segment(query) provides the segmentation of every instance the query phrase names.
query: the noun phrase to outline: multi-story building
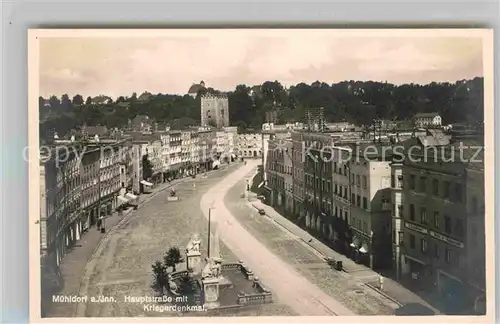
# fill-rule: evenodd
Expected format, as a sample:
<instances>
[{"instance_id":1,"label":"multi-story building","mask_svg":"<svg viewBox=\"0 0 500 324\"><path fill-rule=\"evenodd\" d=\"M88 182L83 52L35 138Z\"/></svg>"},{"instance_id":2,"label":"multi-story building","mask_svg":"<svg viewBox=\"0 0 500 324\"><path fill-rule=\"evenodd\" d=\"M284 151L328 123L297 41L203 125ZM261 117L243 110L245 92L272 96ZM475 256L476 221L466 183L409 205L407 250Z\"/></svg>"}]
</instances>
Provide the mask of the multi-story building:
<instances>
[{"instance_id":1,"label":"multi-story building","mask_svg":"<svg viewBox=\"0 0 500 324\"><path fill-rule=\"evenodd\" d=\"M330 227L335 228L339 225L335 224L336 219L332 214L332 202L333 198L332 191L332 152L330 149L333 145L332 138L326 134L305 132L303 133L304 149L304 173L305 205L306 209L305 222L305 227L309 230L324 238L331 237Z\"/></svg>"},{"instance_id":2,"label":"multi-story building","mask_svg":"<svg viewBox=\"0 0 500 324\"><path fill-rule=\"evenodd\" d=\"M219 158L223 158L227 157L228 151L228 134L223 130L216 130L215 135L215 148L216 154Z\"/></svg>"},{"instance_id":3,"label":"multi-story building","mask_svg":"<svg viewBox=\"0 0 500 324\"><path fill-rule=\"evenodd\" d=\"M468 287L468 291L475 300L479 298L485 299L486 286L485 231L485 205L484 182L484 152L482 152L480 157L476 159L481 162L470 163L466 166L465 175L465 195L467 216L466 219L466 256L465 265L467 277L464 280ZM480 314L485 314L485 303L483 302L477 306L476 312ZM472 148L478 144L473 144Z\"/></svg>"},{"instance_id":4,"label":"multi-story building","mask_svg":"<svg viewBox=\"0 0 500 324\"><path fill-rule=\"evenodd\" d=\"M401 161L393 161L391 164L391 182L392 226L392 268L395 272L398 280L401 273L409 273L408 262L403 261L402 246L404 242L404 229L402 220L403 214L403 182L404 184L402 169L403 169L403 165Z\"/></svg>"},{"instance_id":5,"label":"multi-story building","mask_svg":"<svg viewBox=\"0 0 500 324\"><path fill-rule=\"evenodd\" d=\"M465 260L466 252L466 210L465 181L466 177L465 164L460 161L452 159L445 161L453 150L452 146L446 144L446 140L442 143L428 136L415 139L411 144L415 146L420 145L421 150L414 150L403 160L402 175L404 180L403 189L403 242L401 249L404 256L404 262L409 265L401 268L401 277L410 276L414 279L420 281L422 288L433 289L436 285L442 290L450 291L457 288L466 274Z\"/></svg>"},{"instance_id":6,"label":"multi-story building","mask_svg":"<svg viewBox=\"0 0 500 324\"><path fill-rule=\"evenodd\" d=\"M238 131L238 128L234 126L230 126L228 127L224 127L224 130L227 134L228 142L228 151L232 161L233 160L235 159L237 154L238 154L238 138L239 140L237 129Z\"/></svg>"},{"instance_id":7,"label":"multi-story building","mask_svg":"<svg viewBox=\"0 0 500 324\"><path fill-rule=\"evenodd\" d=\"M238 134L238 155L245 158L262 158L262 135L258 133L252 133L248 134Z\"/></svg>"},{"instance_id":8,"label":"multi-story building","mask_svg":"<svg viewBox=\"0 0 500 324\"><path fill-rule=\"evenodd\" d=\"M76 151L72 151L54 148L47 157L42 157L40 165L40 191L41 196L40 205L40 234L41 240L40 245L42 257L50 264L59 265L67 251L80 237L83 227L83 222L80 205L81 203L81 190L80 167L78 156Z\"/></svg>"},{"instance_id":9,"label":"multi-story building","mask_svg":"<svg viewBox=\"0 0 500 324\"><path fill-rule=\"evenodd\" d=\"M229 126L229 106L228 99L226 95L204 94L201 98L201 126L210 126L218 128Z\"/></svg>"},{"instance_id":10,"label":"multi-story building","mask_svg":"<svg viewBox=\"0 0 500 324\"><path fill-rule=\"evenodd\" d=\"M292 144L292 153L293 161L292 159L293 173L292 171L293 179L293 198L294 211L293 213L296 219L299 220L305 216L304 195L304 158L305 150L303 146L303 139L302 132L294 132L291 134Z\"/></svg>"},{"instance_id":11,"label":"multi-story building","mask_svg":"<svg viewBox=\"0 0 500 324\"><path fill-rule=\"evenodd\" d=\"M353 158L350 164L350 213L348 222L353 235L353 239L350 245L352 247L353 257L373 268L391 268L392 234L391 229L392 225L391 210L391 171L390 162L393 156L386 153L392 148L379 145L369 144L357 146L354 151Z\"/></svg>"},{"instance_id":12,"label":"multi-story building","mask_svg":"<svg viewBox=\"0 0 500 324\"><path fill-rule=\"evenodd\" d=\"M276 139L269 142L269 148L267 162L266 160L267 165L265 169L267 181L266 189L270 190L269 191L268 198L268 202L274 207L281 212L283 212L283 208L285 196L284 172L284 159L285 151L281 149L281 146Z\"/></svg>"},{"instance_id":13,"label":"multi-story building","mask_svg":"<svg viewBox=\"0 0 500 324\"><path fill-rule=\"evenodd\" d=\"M163 182L165 182L168 177L168 172L170 169L170 135L168 131L164 132L161 132L160 134L161 148L162 146L161 153L161 158L163 166L162 167L162 174Z\"/></svg>"},{"instance_id":14,"label":"multi-story building","mask_svg":"<svg viewBox=\"0 0 500 324\"><path fill-rule=\"evenodd\" d=\"M285 194L284 201L284 215L288 217L292 217L294 212L293 208L294 204L293 191L293 143L291 139L288 139L283 141L281 149L284 151L283 158L283 174Z\"/></svg>"},{"instance_id":15,"label":"multi-story building","mask_svg":"<svg viewBox=\"0 0 500 324\"><path fill-rule=\"evenodd\" d=\"M350 199L351 195L351 172L350 172L352 148L348 145L344 144L343 146L334 146L331 148L333 156L332 159L332 169L333 213L335 221L330 226L330 235L329 239L333 242L338 249L344 252L349 251L349 246L351 243L352 233L348 225L350 217L351 207Z\"/></svg>"},{"instance_id":16,"label":"multi-story building","mask_svg":"<svg viewBox=\"0 0 500 324\"><path fill-rule=\"evenodd\" d=\"M181 130L169 130L169 159L170 163L169 167L170 167L168 174L169 178L176 178L181 170L182 166L182 147Z\"/></svg>"},{"instance_id":17,"label":"multi-story building","mask_svg":"<svg viewBox=\"0 0 500 324\"><path fill-rule=\"evenodd\" d=\"M215 140L215 130L209 127L199 127L198 130L198 141L200 162L201 170L204 171L210 170L213 162L213 148Z\"/></svg>"}]
</instances>

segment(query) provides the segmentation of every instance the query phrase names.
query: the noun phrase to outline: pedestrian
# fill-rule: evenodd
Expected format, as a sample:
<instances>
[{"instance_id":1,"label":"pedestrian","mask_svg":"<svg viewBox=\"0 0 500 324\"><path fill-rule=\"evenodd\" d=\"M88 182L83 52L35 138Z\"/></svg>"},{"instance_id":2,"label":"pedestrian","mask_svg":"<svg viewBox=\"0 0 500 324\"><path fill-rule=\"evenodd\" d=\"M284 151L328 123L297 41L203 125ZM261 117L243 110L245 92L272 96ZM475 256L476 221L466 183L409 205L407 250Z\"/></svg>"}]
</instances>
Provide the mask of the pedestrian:
<instances>
[{"instance_id":1,"label":"pedestrian","mask_svg":"<svg viewBox=\"0 0 500 324\"><path fill-rule=\"evenodd\" d=\"M379 289L382 290L383 290L383 283L384 279L382 275L380 275L379 278Z\"/></svg>"},{"instance_id":2,"label":"pedestrian","mask_svg":"<svg viewBox=\"0 0 500 324\"><path fill-rule=\"evenodd\" d=\"M197 183L193 182L193 190L197 189L196 188L196 184Z\"/></svg>"}]
</instances>

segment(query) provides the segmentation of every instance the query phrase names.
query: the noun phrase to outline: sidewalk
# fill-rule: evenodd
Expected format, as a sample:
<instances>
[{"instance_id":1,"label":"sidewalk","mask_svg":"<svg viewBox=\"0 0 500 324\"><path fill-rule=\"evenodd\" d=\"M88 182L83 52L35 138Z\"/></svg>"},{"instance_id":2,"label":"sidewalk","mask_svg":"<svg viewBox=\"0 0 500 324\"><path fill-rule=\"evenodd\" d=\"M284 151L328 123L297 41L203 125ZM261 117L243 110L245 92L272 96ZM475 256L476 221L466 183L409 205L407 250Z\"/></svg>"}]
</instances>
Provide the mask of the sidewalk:
<instances>
[{"instance_id":1,"label":"sidewalk","mask_svg":"<svg viewBox=\"0 0 500 324\"><path fill-rule=\"evenodd\" d=\"M441 313L416 294L390 279L384 277L383 292L378 289L378 279L380 274L373 270L363 265L357 263L345 256L333 250L318 240L295 224L278 213L271 207L263 203L259 200L255 200L248 203L256 209L264 209L267 216L274 220L278 224L295 235L308 245L321 254L326 258L332 258L337 261L342 261L344 270L349 275L360 280L379 293L392 300L398 304L402 305L410 303L418 303L428 307L434 310L437 315Z\"/></svg>"},{"instance_id":2,"label":"sidewalk","mask_svg":"<svg viewBox=\"0 0 500 324\"><path fill-rule=\"evenodd\" d=\"M79 294L81 279L84 276L87 263L99 245L104 236L108 234L112 228L116 226L132 212L134 208L129 208L121 214L115 213L105 219L105 225L106 231L103 235L95 226L88 229L87 232L82 233L81 237L64 257L60 266L60 271L64 282L61 290L57 295L71 296L75 296ZM174 180L169 183L162 183L153 188L149 194L141 194L138 198L138 208L151 199L157 194L175 185L191 180L191 176ZM47 317L73 317L73 308L64 303L52 303L50 300L47 312Z\"/></svg>"}]
</instances>

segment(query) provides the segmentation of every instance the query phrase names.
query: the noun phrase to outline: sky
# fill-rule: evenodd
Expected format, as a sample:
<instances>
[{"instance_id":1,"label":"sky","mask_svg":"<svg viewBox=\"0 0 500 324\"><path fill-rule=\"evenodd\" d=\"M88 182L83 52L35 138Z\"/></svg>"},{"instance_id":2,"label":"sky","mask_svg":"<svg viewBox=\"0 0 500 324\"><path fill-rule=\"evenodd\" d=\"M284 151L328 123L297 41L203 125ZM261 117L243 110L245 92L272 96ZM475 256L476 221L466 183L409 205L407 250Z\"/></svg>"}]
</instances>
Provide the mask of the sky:
<instances>
[{"instance_id":1,"label":"sky","mask_svg":"<svg viewBox=\"0 0 500 324\"><path fill-rule=\"evenodd\" d=\"M40 37L39 48L39 74L40 96L81 94L85 97L103 94L113 97L128 96L135 92L139 95L145 91L153 93L185 94L191 85L204 79L206 86L223 91L233 90L238 84L254 85L276 80L287 86L303 82L310 84L318 80L330 84L346 80L372 81L385 81L396 84L409 83L449 82L483 76L482 50L483 39L476 34L443 34L431 31L424 33L392 33L358 32L351 34L334 30L315 29L305 30L242 30L221 29L217 30L183 30L157 31L145 35L143 30L87 33L68 33Z\"/></svg>"}]
</instances>

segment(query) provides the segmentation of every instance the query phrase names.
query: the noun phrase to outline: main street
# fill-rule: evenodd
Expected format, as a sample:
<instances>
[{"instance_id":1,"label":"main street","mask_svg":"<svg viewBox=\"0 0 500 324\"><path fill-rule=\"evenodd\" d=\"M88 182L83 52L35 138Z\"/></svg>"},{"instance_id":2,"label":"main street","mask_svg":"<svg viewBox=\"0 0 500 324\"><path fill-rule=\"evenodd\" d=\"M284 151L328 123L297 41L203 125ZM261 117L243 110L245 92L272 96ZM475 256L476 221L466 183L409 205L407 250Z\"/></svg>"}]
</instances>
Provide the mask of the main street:
<instances>
[{"instance_id":1,"label":"main street","mask_svg":"<svg viewBox=\"0 0 500 324\"><path fill-rule=\"evenodd\" d=\"M318 316L355 315L352 311L330 296L306 279L287 262L281 259L247 231L230 212L226 207L223 198L229 190L255 168L261 161L251 160L246 165L241 167L212 188L202 197L201 206L205 216L208 216L208 210L212 205L214 209L212 213L213 217L219 224L220 236L231 251L252 268L254 272L265 284L269 286L279 301L289 306L300 315Z\"/></svg>"},{"instance_id":2,"label":"main street","mask_svg":"<svg viewBox=\"0 0 500 324\"><path fill-rule=\"evenodd\" d=\"M171 247L177 246L183 251L193 233L199 233L203 239L202 252L206 251L207 222L199 209L201 196L215 184L220 182L240 165L235 163L223 170L211 171L206 178L198 177L175 187L180 198L178 202L167 202L168 190L158 194L127 217L126 221L111 230L101 243L99 247L87 265L80 291L81 296L95 297L104 296L113 298L116 302L67 304L75 310L75 316L105 317L164 316L178 316L182 314L172 313L146 312L142 304L125 302L125 296L153 296L151 263L163 258L164 253ZM263 306L237 313L242 316L263 315L295 315L291 309L278 303ZM221 253L226 263L238 260L221 241ZM184 265L180 264L177 270L182 270Z\"/></svg>"}]
</instances>

